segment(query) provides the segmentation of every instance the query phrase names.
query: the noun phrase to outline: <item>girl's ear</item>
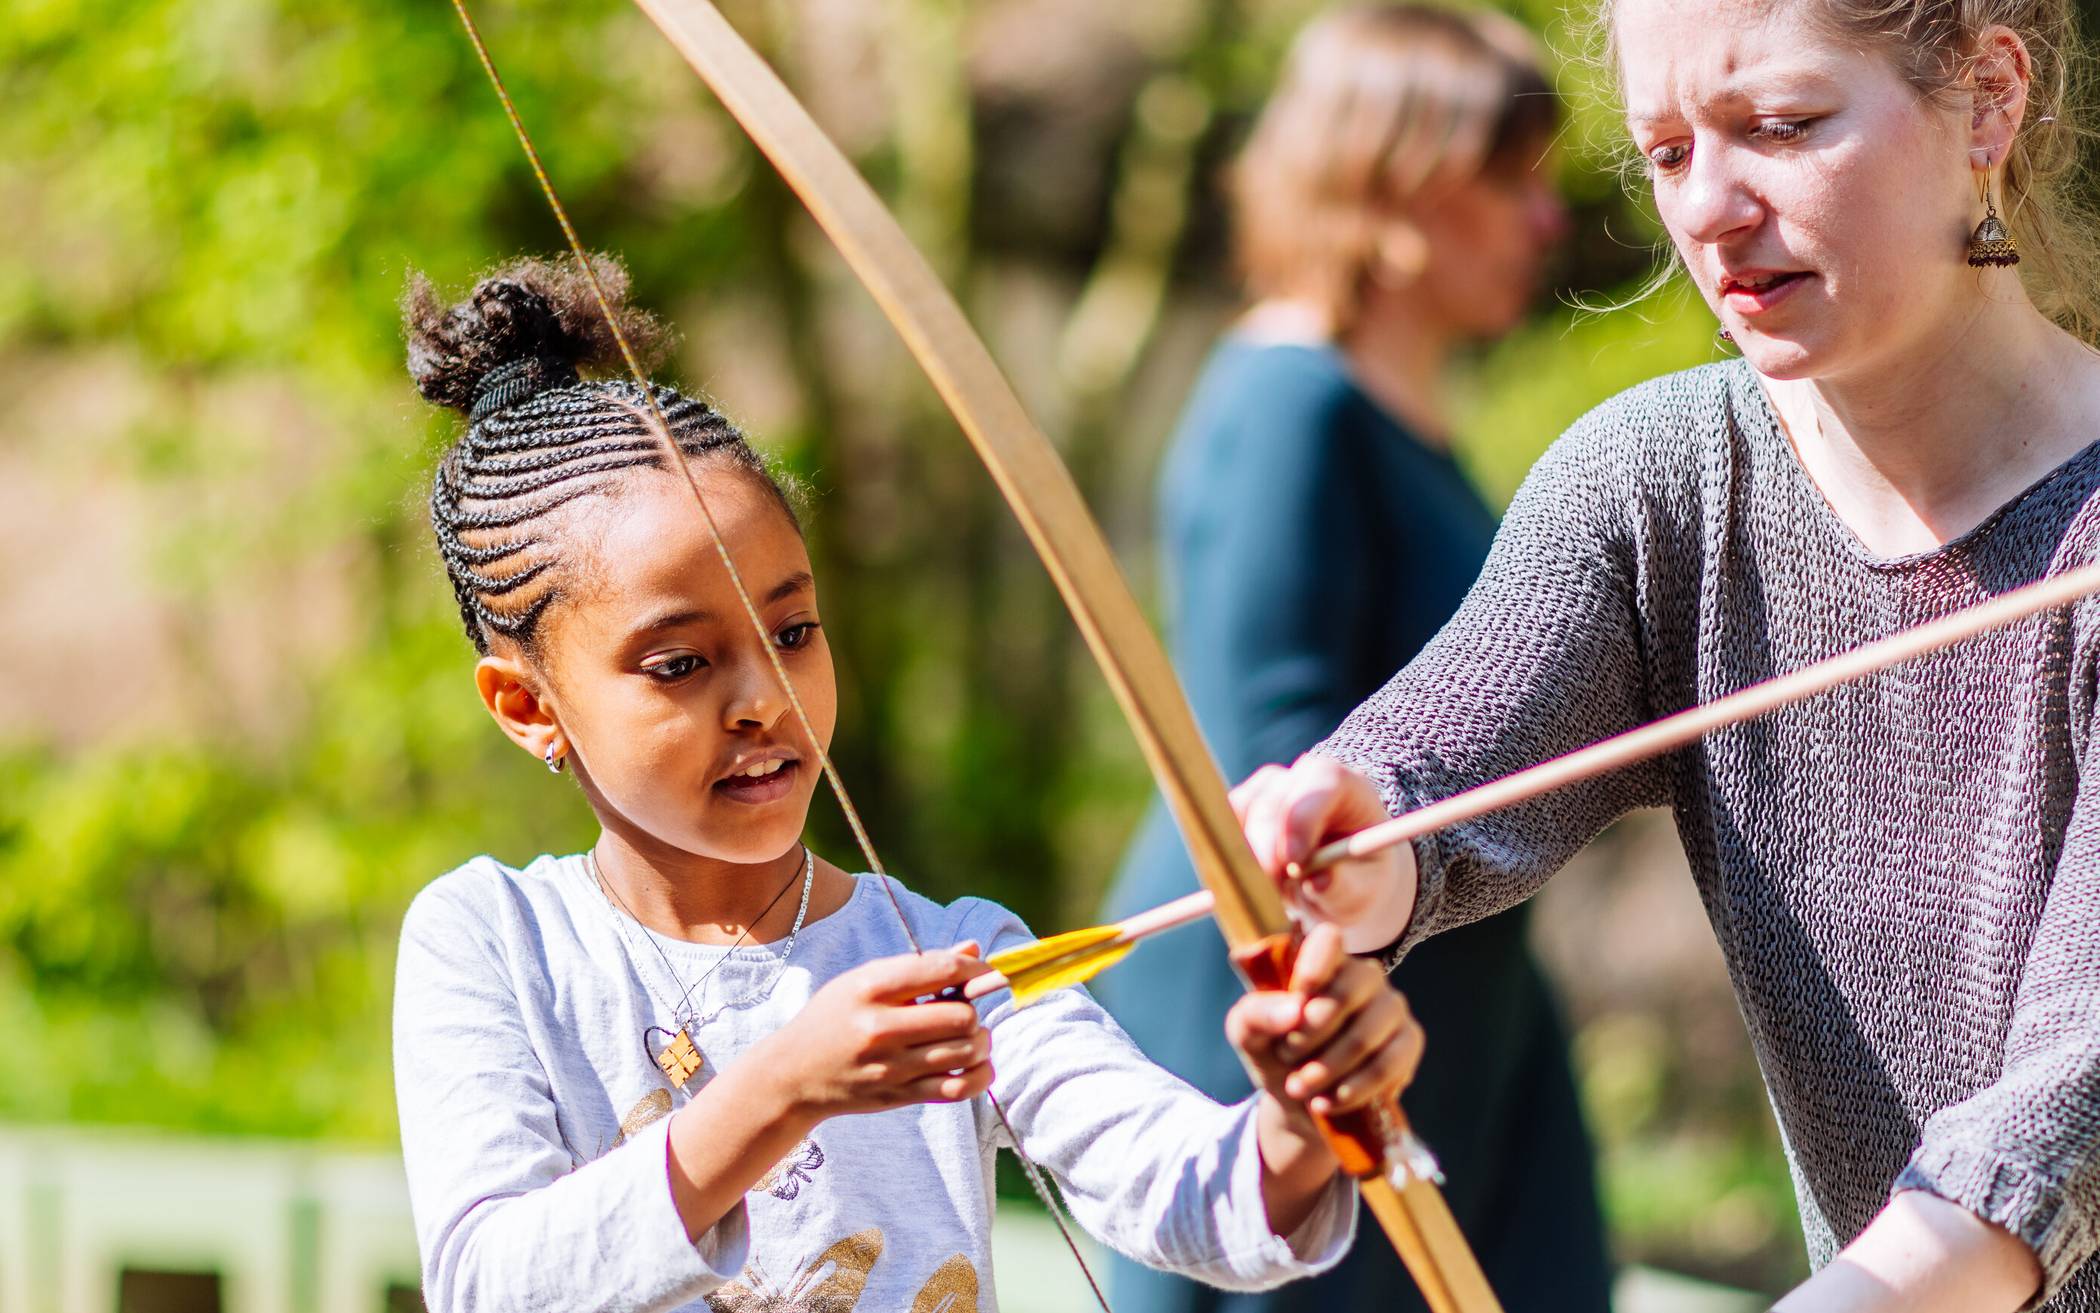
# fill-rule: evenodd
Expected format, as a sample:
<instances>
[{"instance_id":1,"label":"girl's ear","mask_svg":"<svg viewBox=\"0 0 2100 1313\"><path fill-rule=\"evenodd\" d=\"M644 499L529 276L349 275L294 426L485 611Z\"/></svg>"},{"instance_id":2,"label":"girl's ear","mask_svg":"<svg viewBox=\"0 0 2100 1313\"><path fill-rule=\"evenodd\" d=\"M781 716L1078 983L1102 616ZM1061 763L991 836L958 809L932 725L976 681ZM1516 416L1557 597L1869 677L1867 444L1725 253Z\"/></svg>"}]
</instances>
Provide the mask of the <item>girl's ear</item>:
<instances>
[{"instance_id":1,"label":"girl's ear","mask_svg":"<svg viewBox=\"0 0 2100 1313\"><path fill-rule=\"evenodd\" d=\"M510 656L492 655L481 658L475 669L476 687L487 710L509 739L551 766L565 758L570 747L547 701L543 699L525 665Z\"/></svg>"}]
</instances>

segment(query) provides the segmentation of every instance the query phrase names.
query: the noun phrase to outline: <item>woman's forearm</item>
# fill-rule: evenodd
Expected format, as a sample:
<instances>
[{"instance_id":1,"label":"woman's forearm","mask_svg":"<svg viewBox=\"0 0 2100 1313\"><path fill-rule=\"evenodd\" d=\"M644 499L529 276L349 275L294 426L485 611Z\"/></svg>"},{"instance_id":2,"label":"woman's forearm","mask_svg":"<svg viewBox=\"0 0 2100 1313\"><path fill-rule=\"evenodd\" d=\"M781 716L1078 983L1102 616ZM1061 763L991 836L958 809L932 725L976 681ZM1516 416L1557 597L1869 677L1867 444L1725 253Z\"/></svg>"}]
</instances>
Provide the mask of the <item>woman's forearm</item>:
<instances>
[{"instance_id":1,"label":"woman's forearm","mask_svg":"<svg viewBox=\"0 0 2100 1313\"><path fill-rule=\"evenodd\" d=\"M1901 1192L1831 1264L1776 1305L1773 1313L2013 1313L2027 1305L2041 1285L2042 1273L2033 1253L2024 1242L1957 1205L1922 1191Z\"/></svg>"}]
</instances>

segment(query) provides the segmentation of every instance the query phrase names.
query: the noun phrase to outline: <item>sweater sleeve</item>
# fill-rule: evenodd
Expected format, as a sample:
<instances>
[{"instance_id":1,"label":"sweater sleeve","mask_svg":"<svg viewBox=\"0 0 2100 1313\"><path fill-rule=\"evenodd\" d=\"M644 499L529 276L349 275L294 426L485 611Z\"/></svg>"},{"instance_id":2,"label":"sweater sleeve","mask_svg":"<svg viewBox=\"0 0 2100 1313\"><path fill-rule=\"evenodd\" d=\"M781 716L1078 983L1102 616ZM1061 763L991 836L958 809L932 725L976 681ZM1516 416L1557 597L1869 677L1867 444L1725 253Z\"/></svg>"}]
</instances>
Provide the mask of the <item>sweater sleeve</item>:
<instances>
[{"instance_id":1,"label":"sweater sleeve","mask_svg":"<svg viewBox=\"0 0 2100 1313\"><path fill-rule=\"evenodd\" d=\"M2077 789L2058 864L2026 959L1998 1079L1967 1099L1943 1109L1925 1122L1917 1148L1893 1190L1921 1189L1951 1201L2016 1235L2035 1251L2044 1270L2044 1299L2100 1250L2100 939L2092 929L2100 903L2100 780L2089 757Z\"/></svg>"},{"instance_id":2,"label":"sweater sleeve","mask_svg":"<svg viewBox=\"0 0 2100 1313\"><path fill-rule=\"evenodd\" d=\"M1317 750L1370 777L1395 816L1631 728L1650 716L1636 600L1640 580L1631 528L1644 513L1605 426L1585 420L1557 442L1525 481L1504 520L1481 576L1452 620L1413 661L1359 708ZM1664 764L1651 760L1417 840L1418 894L1413 916L1397 947L1403 952L1426 936L1483 918L1521 902L1605 826L1628 811L1668 800Z\"/></svg>"},{"instance_id":3,"label":"sweater sleeve","mask_svg":"<svg viewBox=\"0 0 2100 1313\"><path fill-rule=\"evenodd\" d=\"M692 1301L735 1276L748 1256L748 1223L742 1203L695 1246L670 1197L667 1116L603 1156L580 1167L563 1140L547 1078L534 1053L498 940L483 917L435 885L417 898L404 923L398 962L394 1025L396 1081L403 1151L423 1266L424 1296L435 1313L499 1310L667 1309Z\"/></svg>"},{"instance_id":4,"label":"sweater sleeve","mask_svg":"<svg viewBox=\"0 0 2100 1313\"><path fill-rule=\"evenodd\" d=\"M994 1092L1030 1158L1055 1178L1076 1222L1105 1244L1138 1262L1230 1290L1262 1290L1323 1271L1340 1261L1354 1239L1357 1207L1353 1183L1338 1173L1304 1224L1289 1238L1273 1234L1262 1198L1255 1096L1230 1106L1218 1104L1148 1059L1084 989L1072 987L1019 1010L1003 992L986 1018L993 1035ZM1009 911L984 903L968 933L995 952L1033 941L1025 927Z\"/></svg>"},{"instance_id":5,"label":"sweater sleeve","mask_svg":"<svg viewBox=\"0 0 2100 1313\"><path fill-rule=\"evenodd\" d=\"M1230 418L1230 429L1205 446L1210 458L1171 494L1201 524L1172 565L1178 593L1177 660L1228 777L1237 780L1266 762L1291 760L1334 729L1362 691L1350 668L1366 643L1366 522L1360 455L1355 451L1372 420L1352 388L1307 386L1302 383Z\"/></svg>"}]
</instances>

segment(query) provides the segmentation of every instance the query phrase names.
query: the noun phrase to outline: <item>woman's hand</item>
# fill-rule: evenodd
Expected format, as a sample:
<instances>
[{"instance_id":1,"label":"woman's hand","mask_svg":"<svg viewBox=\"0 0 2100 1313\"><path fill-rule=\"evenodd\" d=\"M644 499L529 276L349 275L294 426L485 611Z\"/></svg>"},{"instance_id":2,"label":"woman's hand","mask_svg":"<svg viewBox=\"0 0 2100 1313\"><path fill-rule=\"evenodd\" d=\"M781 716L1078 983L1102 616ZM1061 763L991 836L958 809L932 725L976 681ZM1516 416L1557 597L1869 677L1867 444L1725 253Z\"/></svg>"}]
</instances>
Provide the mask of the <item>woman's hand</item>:
<instances>
[{"instance_id":1,"label":"woman's hand","mask_svg":"<svg viewBox=\"0 0 2100 1313\"><path fill-rule=\"evenodd\" d=\"M1306 860L1321 846L1390 818L1376 789L1366 778L1327 758L1306 754L1288 768L1272 765L1261 768L1232 791L1231 802L1258 861L1279 883L1287 899L1316 919L1341 925L1346 949L1355 953L1377 952L1397 940L1408 925L1415 901L1416 873L1412 845L1399 844L1366 858L1350 860L1293 880L1286 875L1292 865Z\"/></svg>"},{"instance_id":2,"label":"woman's hand","mask_svg":"<svg viewBox=\"0 0 2100 1313\"><path fill-rule=\"evenodd\" d=\"M808 1126L844 1114L878 1111L917 1103L960 1102L985 1091L993 1081L990 1036L970 1003L958 1001L917 1002L989 972L975 943L966 943L955 948L875 960L840 975L820 989L794 1019L754 1048L746 1058L768 1072L787 1115Z\"/></svg>"},{"instance_id":3,"label":"woman's hand","mask_svg":"<svg viewBox=\"0 0 2100 1313\"><path fill-rule=\"evenodd\" d=\"M1421 1060L1425 1040L1420 1026L1374 962L1348 955L1335 925L1319 925L1309 932L1298 954L1287 990L1248 993L1233 1006L1226 1019L1227 1037L1247 1059L1264 1091L1256 1126L1264 1165L1263 1193L1273 1231L1287 1236L1305 1221L1338 1164L1306 1112L1336 1115L1394 1099L1412 1078Z\"/></svg>"}]
</instances>

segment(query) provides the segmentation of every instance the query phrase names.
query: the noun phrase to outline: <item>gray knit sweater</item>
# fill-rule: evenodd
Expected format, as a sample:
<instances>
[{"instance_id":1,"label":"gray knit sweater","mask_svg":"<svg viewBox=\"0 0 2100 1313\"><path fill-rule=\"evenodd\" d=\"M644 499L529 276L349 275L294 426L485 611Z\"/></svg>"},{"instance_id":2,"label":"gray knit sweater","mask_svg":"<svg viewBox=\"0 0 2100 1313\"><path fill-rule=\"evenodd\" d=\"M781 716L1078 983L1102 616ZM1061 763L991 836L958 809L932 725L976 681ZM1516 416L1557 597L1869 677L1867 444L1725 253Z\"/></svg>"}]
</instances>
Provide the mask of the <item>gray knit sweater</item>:
<instances>
[{"instance_id":1,"label":"gray knit sweater","mask_svg":"<svg viewBox=\"0 0 2100 1313\"><path fill-rule=\"evenodd\" d=\"M1402 946L1520 902L1612 819L1642 805L1670 806L1729 969L1787 1146L1813 1262L1822 1266L1901 1188L1928 1189L2012 1230L2041 1255L2051 1311L2100 1313L2100 1054L2100 772L2084 773L2099 665L2100 602L2047 614L1707 739L1701 745L1417 842L1422 893ZM1396 813L2095 558L2100 443L2087 448L1969 533L1930 553L1876 559L1834 515L1796 461L1752 371L1736 361L1655 380L1596 409L1556 444L1519 492L1481 578L1448 628L1318 749L1370 775Z\"/></svg>"}]
</instances>

